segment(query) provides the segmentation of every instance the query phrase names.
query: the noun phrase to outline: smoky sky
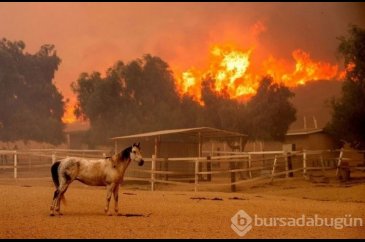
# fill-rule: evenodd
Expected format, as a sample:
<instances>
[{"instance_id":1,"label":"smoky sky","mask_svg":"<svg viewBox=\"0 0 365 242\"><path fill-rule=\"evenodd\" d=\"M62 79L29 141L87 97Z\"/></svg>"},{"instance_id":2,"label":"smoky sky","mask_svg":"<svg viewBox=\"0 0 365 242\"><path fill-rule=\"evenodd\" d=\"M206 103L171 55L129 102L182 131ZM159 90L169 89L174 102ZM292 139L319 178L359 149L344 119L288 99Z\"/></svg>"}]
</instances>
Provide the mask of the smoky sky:
<instances>
[{"instance_id":1,"label":"smoky sky","mask_svg":"<svg viewBox=\"0 0 365 242\"><path fill-rule=\"evenodd\" d=\"M258 62L270 55L283 59L290 59L293 50L300 48L310 53L313 59L337 63L341 63L335 55L339 43L337 37L347 34L348 24L354 24L365 28L365 3L359 3L0 3L0 37L12 40L23 40L26 44L26 51L33 54L42 44L54 44L62 62L55 78L55 83L65 97L73 99L70 84L77 79L81 72L98 71L104 73L106 69L118 60L128 62L147 53L159 56L176 69L185 69L193 66L202 67L207 64L210 49L213 44L229 43L244 49L254 46L254 61ZM266 27L255 33L252 27L260 23Z\"/></svg>"}]
</instances>

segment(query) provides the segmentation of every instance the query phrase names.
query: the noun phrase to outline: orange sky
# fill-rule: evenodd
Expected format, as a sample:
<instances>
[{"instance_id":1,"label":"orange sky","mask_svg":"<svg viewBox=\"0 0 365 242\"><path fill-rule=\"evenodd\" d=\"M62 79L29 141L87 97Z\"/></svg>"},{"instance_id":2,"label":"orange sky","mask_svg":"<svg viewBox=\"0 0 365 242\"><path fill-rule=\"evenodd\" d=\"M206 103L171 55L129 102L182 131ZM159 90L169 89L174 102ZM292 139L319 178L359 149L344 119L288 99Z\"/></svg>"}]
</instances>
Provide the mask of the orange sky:
<instances>
[{"instance_id":1,"label":"orange sky","mask_svg":"<svg viewBox=\"0 0 365 242\"><path fill-rule=\"evenodd\" d=\"M75 99L69 85L76 80L81 72L104 71L119 59L126 62L148 53L159 56L170 64L175 70L186 70L192 66L205 67L210 49L215 43L227 43L241 46L255 46L255 52L252 61L258 63L271 55L279 59L290 59L293 50L299 48L311 53L311 58L335 63L341 63L336 59L337 37L346 33L349 22L365 27L365 5L361 3L0 3L0 38L6 38L10 40L23 40L26 44L26 52L34 53L43 44L54 44L62 62L55 78L55 83L65 98ZM265 25L265 29L252 30L261 23Z\"/></svg>"}]
</instances>

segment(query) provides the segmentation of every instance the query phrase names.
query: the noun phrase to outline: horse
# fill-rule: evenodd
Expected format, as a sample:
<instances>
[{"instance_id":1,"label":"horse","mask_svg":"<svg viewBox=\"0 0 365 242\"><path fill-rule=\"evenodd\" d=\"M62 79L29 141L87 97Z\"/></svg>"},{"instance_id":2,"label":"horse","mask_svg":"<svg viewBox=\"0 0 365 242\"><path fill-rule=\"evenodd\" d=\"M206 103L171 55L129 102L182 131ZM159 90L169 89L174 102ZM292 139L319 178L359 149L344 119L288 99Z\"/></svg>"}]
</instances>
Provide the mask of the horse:
<instances>
[{"instance_id":1,"label":"horse","mask_svg":"<svg viewBox=\"0 0 365 242\"><path fill-rule=\"evenodd\" d=\"M114 195L115 208L115 212L118 216L118 198L119 184L123 182L124 175L127 168L132 161L138 162L139 167L145 163L140 152L140 143L135 144L110 157L105 157L104 159L94 160L72 157L68 157L54 163L51 167L51 171L53 182L56 188L50 210L51 210L50 216L55 216L55 211L62 215L60 211L60 201L64 199L64 195L70 184L75 180L77 180L85 184L92 186L106 186L107 193L106 196L106 205L104 209L105 213L110 216L113 215L109 211L109 205L112 194Z\"/></svg>"}]
</instances>

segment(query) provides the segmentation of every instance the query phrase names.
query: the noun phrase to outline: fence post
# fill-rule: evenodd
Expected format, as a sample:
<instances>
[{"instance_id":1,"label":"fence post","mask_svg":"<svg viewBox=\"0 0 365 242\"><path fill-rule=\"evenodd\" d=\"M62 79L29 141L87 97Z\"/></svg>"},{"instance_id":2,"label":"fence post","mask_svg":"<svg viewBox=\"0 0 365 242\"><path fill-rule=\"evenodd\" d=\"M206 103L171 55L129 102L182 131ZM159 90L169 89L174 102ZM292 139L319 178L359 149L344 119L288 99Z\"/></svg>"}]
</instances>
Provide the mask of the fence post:
<instances>
[{"instance_id":1,"label":"fence post","mask_svg":"<svg viewBox=\"0 0 365 242\"><path fill-rule=\"evenodd\" d=\"M14 154L14 178L17 179L17 151L15 151Z\"/></svg>"},{"instance_id":2,"label":"fence post","mask_svg":"<svg viewBox=\"0 0 365 242\"><path fill-rule=\"evenodd\" d=\"M306 176L307 174L307 157L306 150L303 150L303 176Z\"/></svg>"},{"instance_id":3,"label":"fence post","mask_svg":"<svg viewBox=\"0 0 365 242\"><path fill-rule=\"evenodd\" d=\"M343 156L343 150L341 147L341 149L338 160L337 168L336 173L336 178L338 176L339 168L341 164Z\"/></svg>"},{"instance_id":4,"label":"fence post","mask_svg":"<svg viewBox=\"0 0 365 242\"><path fill-rule=\"evenodd\" d=\"M273 182L275 170L277 162L277 157L275 154L274 162L273 163L273 167L271 177L270 183L272 183Z\"/></svg>"},{"instance_id":5,"label":"fence post","mask_svg":"<svg viewBox=\"0 0 365 242\"><path fill-rule=\"evenodd\" d=\"M287 173L287 177L294 177L294 173L292 172L293 168L292 158L293 156L291 152L287 153L287 165L288 171L291 171Z\"/></svg>"},{"instance_id":6,"label":"fence post","mask_svg":"<svg viewBox=\"0 0 365 242\"><path fill-rule=\"evenodd\" d=\"M208 162L207 163L207 171L210 172L211 172L212 168L212 164L210 160L211 160L211 158L209 155L207 158ZM212 177L212 174L210 173L208 174L207 175L207 180L210 181L211 181Z\"/></svg>"},{"instance_id":7,"label":"fence post","mask_svg":"<svg viewBox=\"0 0 365 242\"><path fill-rule=\"evenodd\" d=\"M250 180L252 177L252 170L251 172L252 165L252 161L251 154L249 154L248 158L248 162L249 174Z\"/></svg>"},{"instance_id":8,"label":"fence post","mask_svg":"<svg viewBox=\"0 0 365 242\"><path fill-rule=\"evenodd\" d=\"M195 161L195 180L194 191L196 192L198 191L198 187L199 173L198 175L199 171L199 161L197 158Z\"/></svg>"},{"instance_id":9,"label":"fence post","mask_svg":"<svg viewBox=\"0 0 365 242\"><path fill-rule=\"evenodd\" d=\"M53 152L51 158L52 156L52 163L53 165L56 161L56 154L54 153Z\"/></svg>"},{"instance_id":10,"label":"fence post","mask_svg":"<svg viewBox=\"0 0 365 242\"><path fill-rule=\"evenodd\" d=\"M168 171L168 158L165 158L164 161L164 170L167 171ZM165 175L165 180L167 181L168 180L168 176L170 175L166 174Z\"/></svg>"},{"instance_id":11,"label":"fence post","mask_svg":"<svg viewBox=\"0 0 365 242\"><path fill-rule=\"evenodd\" d=\"M233 171L230 172L231 176L231 192L236 192L236 185L234 184L236 181L236 173L235 171L231 172ZM235 167L235 162L230 162L230 170L234 170L236 166Z\"/></svg>"},{"instance_id":12,"label":"fence post","mask_svg":"<svg viewBox=\"0 0 365 242\"><path fill-rule=\"evenodd\" d=\"M17 151L14 151L14 178L17 179L18 177L18 156Z\"/></svg>"},{"instance_id":13,"label":"fence post","mask_svg":"<svg viewBox=\"0 0 365 242\"><path fill-rule=\"evenodd\" d=\"M321 154L320 159L322 169L322 173L325 174L325 167L324 163L323 154Z\"/></svg>"},{"instance_id":14,"label":"fence post","mask_svg":"<svg viewBox=\"0 0 365 242\"><path fill-rule=\"evenodd\" d=\"M155 189L155 176L156 160L156 155L152 155L151 170L151 191L154 191Z\"/></svg>"},{"instance_id":15,"label":"fence post","mask_svg":"<svg viewBox=\"0 0 365 242\"><path fill-rule=\"evenodd\" d=\"M289 171L289 163L288 165L289 161L289 156L287 151L285 154L285 168L286 174L285 175L287 179L289 176L288 169Z\"/></svg>"}]
</instances>

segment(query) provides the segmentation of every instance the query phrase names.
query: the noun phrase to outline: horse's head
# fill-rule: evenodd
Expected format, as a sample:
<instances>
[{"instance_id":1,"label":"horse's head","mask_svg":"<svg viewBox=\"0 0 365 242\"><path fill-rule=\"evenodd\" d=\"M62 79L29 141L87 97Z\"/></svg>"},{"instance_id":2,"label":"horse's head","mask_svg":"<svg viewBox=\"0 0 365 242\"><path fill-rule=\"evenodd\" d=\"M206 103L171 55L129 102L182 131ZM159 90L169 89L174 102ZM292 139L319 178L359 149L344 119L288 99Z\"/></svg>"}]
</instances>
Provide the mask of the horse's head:
<instances>
[{"instance_id":1,"label":"horse's head","mask_svg":"<svg viewBox=\"0 0 365 242\"><path fill-rule=\"evenodd\" d=\"M140 143L136 144L134 143L133 145L123 150L118 156L120 160L123 161L127 160L134 161L138 162L138 165L141 166L144 164L144 161L140 151Z\"/></svg>"},{"instance_id":2,"label":"horse's head","mask_svg":"<svg viewBox=\"0 0 365 242\"><path fill-rule=\"evenodd\" d=\"M144 161L140 151L141 150L140 145L140 143L136 144L134 143L131 148L130 157L131 161L135 161L138 162L138 165L141 166L144 164Z\"/></svg>"}]
</instances>

